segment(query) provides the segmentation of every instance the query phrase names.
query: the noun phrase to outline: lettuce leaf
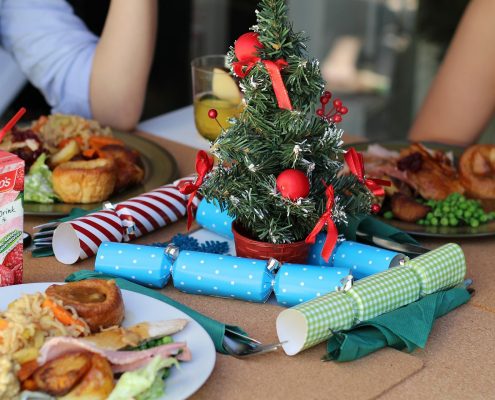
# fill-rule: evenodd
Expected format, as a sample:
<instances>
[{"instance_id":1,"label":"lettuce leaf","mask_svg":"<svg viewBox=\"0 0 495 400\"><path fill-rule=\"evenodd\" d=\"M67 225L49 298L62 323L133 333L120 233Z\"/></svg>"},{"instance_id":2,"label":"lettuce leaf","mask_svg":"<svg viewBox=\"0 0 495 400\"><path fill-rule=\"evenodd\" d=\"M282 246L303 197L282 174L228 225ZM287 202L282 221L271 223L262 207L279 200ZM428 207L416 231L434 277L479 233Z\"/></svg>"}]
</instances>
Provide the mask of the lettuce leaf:
<instances>
[{"instance_id":1,"label":"lettuce leaf","mask_svg":"<svg viewBox=\"0 0 495 400\"><path fill-rule=\"evenodd\" d=\"M147 366L133 371L125 372L118 381L114 389L107 400L127 400L138 397L141 400L151 400L156 399L162 396L164 392L163 390L162 375L160 371L173 365L178 366L178 362L174 357L164 358L156 355ZM158 377L159 382L156 381Z\"/></svg>"},{"instance_id":2,"label":"lettuce leaf","mask_svg":"<svg viewBox=\"0 0 495 400\"><path fill-rule=\"evenodd\" d=\"M25 201L41 203L54 203L57 197L53 189L52 180L52 172L46 164L46 154L42 153L37 159L31 167L28 174L25 176L24 191L24 199Z\"/></svg>"}]
</instances>

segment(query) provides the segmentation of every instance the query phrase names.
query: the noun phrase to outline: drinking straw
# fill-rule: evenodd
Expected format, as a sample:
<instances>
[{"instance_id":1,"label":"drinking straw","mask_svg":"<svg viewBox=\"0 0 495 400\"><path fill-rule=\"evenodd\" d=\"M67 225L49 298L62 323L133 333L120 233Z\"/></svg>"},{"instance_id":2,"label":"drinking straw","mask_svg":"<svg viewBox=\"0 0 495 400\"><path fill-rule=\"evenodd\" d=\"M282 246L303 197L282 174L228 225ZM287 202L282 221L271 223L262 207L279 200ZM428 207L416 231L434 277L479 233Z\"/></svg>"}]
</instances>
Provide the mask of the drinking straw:
<instances>
[{"instance_id":1,"label":"drinking straw","mask_svg":"<svg viewBox=\"0 0 495 400\"><path fill-rule=\"evenodd\" d=\"M17 123L24 114L25 114L26 110L23 106L7 123L2 129L0 132L0 144L7 132L11 130Z\"/></svg>"}]
</instances>

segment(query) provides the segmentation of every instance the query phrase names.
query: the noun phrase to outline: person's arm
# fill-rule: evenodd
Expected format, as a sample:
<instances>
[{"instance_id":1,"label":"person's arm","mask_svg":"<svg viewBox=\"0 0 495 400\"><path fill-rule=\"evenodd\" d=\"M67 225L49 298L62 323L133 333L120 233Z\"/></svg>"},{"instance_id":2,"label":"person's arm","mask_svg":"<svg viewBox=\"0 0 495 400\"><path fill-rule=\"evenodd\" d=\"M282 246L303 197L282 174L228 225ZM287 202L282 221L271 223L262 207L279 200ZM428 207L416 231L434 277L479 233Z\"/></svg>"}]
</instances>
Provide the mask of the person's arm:
<instances>
[{"instance_id":1,"label":"person's arm","mask_svg":"<svg viewBox=\"0 0 495 400\"><path fill-rule=\"evenodd\" d=\"M427 140L453 144L466 145L475 141L489 122L495 110L495 0L471 0L461 21L444 60L425 100L410 131L409 136L411 140Z\"/></svg>"},{"instance_id":2,"label":"person's arm","mask_svg":"<svg viewBox=\"0 0 495 400\"><path fill-rule=\"evenodd\" d=\"M90 81L90 105L94 118L103 124L130 131L137 124L142 112L147 84L154 51L157 20L157 0L112 0L102 35L96 47Z\"/></svg>"}]
</instances>

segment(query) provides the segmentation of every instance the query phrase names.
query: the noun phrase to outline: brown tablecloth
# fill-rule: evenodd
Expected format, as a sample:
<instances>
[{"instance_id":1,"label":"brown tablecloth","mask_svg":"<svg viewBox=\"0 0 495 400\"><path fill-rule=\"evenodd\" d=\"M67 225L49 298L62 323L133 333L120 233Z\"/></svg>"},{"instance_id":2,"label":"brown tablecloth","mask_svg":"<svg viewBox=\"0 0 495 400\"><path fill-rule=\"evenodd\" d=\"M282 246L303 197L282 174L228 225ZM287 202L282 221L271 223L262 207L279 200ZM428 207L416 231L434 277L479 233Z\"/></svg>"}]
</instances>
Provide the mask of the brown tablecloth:
<instances>
[{"instance_id":1,"label":"brown tablecloth","mask_svg":"<svg viewBox=\"0 0 495 400\"><path fill-rule=\"evenodd\" d=\"M212 375L203 387L194 395L194 399L326 399L333 397L351 399L487 399L495 397L495 239L491 238L465 239L459 241L466 255L468 267L468 276L474 280L475 295L470 302L439 320L436 324L426 348L409 354L391 349L382 350L363 359L349 363L322 363L319 357L325 353L325 345L322 344L293 357L286 356L282 350L257 357L241 360L229 356L219 355ZM252 336L266 343L277 342L275 319L282 308L269 304L255 304L234 300L184 294L177 291L169 284L163 293L209 316L228 323L241 326ZM79 269L93 269L93 258L68 266L58 263L54 257L34 259L29 252L24 252L24 283L36 282L63 281L66 276ZM177 159L181 177L193 171L196 150L148 134L140 133L167 148ZM185 231L185 220L139 239L142 244L168 240L177 233ZM32 233L32 227L49 220L41 217L26 217L25 229ZM438 240L429 240L422 243L434 249L445 242Z\"/></svg>"}]
</instances>

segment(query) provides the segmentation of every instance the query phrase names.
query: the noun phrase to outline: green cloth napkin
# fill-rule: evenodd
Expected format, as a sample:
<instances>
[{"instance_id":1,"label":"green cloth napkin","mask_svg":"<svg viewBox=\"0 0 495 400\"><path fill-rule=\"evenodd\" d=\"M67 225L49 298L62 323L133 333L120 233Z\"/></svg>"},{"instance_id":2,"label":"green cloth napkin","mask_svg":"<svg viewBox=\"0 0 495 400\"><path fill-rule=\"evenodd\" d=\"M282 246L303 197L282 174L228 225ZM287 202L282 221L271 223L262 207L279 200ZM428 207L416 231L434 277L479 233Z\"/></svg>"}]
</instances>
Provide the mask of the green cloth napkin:
<instances>
[{"instance_id":1,"label":"green cloth napkin","mask_svg":"<svg viewBox=\"0 0 495 400\"><path fill-rule=\"evenodd\" d=\"M356 232L359 231L374 236L400 243L408 243L418 245L418 242L408 234L386 223L385 223L374 217L369 215L359 215L355 216L348 216L348 221L347 225L343 226L341 231L348 240L356 241Z\"/></svg>"},{"instance_id":2,"label":"green cloth napkin","mask_svg":"<svg viewBox=\"0 0 495 400\"><path fill-rule=\"evenodd\" d=\"M335 333L329 340L327 344L327 353L322 359L326 361L350 361L358 359L387 346L400 350L405 349L410 353L418 347L424 348L435 320L470 300L470 293L464 288L457 287L449 290L434 293L408 305L358 324L350 330Z\"/></svg>"},{"instance_id":3,"label":"green cloth napkin","mask_svg":"<svg viewBox=\"0 0 495 400\"><path fill-rule=\"evenodd\" d=\"M86 215L92 212L98 211L101 209L87 210L79 208L72 208L68 216L52 221L55 222L60 222L60 223L69 221ZM39 248L32 250L32 256L35 258L39 258L51 256L55 256L53 250L51 246L47 247ZM44 231L52 228L47 228L45 229L41 229L40 232Z\"/></svg>"},{"instance_id":4,"label":"green cloth napkin","mask_svg":"<svg viewBox=\"0 0 495 400\"><path fill-rule=\"evenodd\" d=\"M135 283L126 280L122 278L101 274L97 272L86 270L81 270L69 275L65 280L67 282L72 282L89 279L113 279L121 289L128 290L152 297L168 304L180 310L188 315L202 326L210 336L214 344L217 351L224 354L228 354L223 344L226 328L244 335L247 335L241 328L234 326L225 324L210 318L166 296L155 290L147 288Z\"/></svg>"}]
</instances>

